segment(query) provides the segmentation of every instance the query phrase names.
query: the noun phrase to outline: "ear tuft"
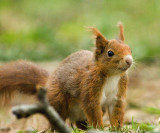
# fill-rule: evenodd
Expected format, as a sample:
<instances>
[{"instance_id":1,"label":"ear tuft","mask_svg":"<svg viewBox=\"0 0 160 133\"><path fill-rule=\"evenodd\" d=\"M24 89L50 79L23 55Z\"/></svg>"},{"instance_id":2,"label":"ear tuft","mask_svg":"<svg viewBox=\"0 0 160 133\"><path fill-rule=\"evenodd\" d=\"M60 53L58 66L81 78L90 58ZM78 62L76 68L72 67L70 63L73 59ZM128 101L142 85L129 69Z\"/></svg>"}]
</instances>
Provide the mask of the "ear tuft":
<instances>
[{"instance_id":1,"label":"ear tuft","mask_svg":"<svg viewBox=\"0 0 160 133\"><path fill-rule=\"evenodd\" d=\"M97 28L93 27L87 27L87 31L88 31L92 32L94 36L96 39L101 38L104 40L108 41L100 32Z\"/></svg>"},{"instance_id":2,"label":"ear tuft","mask_svg":"<svg viewBox=\"0 0 160 133\"><path fill-rule=\"evenodd\" d=\"M92 32L94 35L96 41L96 45L95 56L96 60L98 60L98 57L103 53L105 48L108 43L108 40L101 34L97 28L92 27L88 27L87 30Z\"/></svg>"},{"instance_id":3,"label":"ear tuft","mask_svg":"<svg viewBox=\"0 0 160 133\"><path fill-rule=\"evenodd\" d=\"M123 43L125 39L124 36L124 28L122 23L120 22L119 21L118 26L120 31L119 35L119 39L123 41Z\"/></svg>"}]
</instances>

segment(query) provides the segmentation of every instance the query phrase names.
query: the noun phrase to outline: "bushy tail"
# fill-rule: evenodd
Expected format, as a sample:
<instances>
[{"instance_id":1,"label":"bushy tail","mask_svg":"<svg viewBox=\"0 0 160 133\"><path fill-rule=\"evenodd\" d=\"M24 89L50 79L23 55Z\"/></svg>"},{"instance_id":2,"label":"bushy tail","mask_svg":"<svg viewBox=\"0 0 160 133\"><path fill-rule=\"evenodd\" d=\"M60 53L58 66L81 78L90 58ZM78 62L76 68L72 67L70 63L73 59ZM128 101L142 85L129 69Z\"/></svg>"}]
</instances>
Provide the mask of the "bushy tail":
<instances>
[{"instance_id":1,"label":"bushy tail","mask_svg":"<svg viewBox=\"0 0 160 133\"><path fill-rule=\"evenodd\" d=\"M44 86L47 80L49 75L47 71L30 62L26 61L15 61L17 62L13 62L0 66L0 105L4 105L10 101L12 97L17 91L21 93L28 94L35 94L37 90L36 87L39 86Z\"/></svg>"}]
</instances>

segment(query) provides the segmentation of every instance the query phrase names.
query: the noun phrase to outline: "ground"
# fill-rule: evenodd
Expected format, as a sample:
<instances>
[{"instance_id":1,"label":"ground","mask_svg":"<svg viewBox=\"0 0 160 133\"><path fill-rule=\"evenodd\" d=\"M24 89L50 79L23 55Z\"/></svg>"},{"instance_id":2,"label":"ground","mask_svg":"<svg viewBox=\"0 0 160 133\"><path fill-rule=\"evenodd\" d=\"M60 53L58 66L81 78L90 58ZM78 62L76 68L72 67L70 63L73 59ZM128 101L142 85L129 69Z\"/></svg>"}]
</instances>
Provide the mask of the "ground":
<instances>
[{"instance_id":1,"label":"ground","mask_svg":"<svg viewBox=\"0 0 160 133\"><path fill-rule=\"evenodd\" d=\"M124 130L127 131L133 132L138 131L142 129L143 131L141 132L148 130L153 130L159 132L160 130L159 123L160 125L160 101L159 97L160 91L160 72L159 63L152 65L140 64L135 66L137 67L132 67L130 71L129 72L130 81L129 82L129 88L127 94L127 104L125 118L125 123ZM7 133L14 133L19 131L19 133L23 130L36 130L34 129L41 131L46 128L48 128L49 123L48 122L43 116L38 115L32 116L26 120L27 119L16 120L16 119L11 113L11 109L12 108L8 107L6 109L2 108L0 110L0 132ZM25 102L24 100L24 96L16 96L13 103L12 102L12 106L16 104L27 102L27 103L31 103L34 101L34 97L33 99L29 97L29 100L25 95ZM50 71L54 70L54 69L58 64L58 62L44 62L42 63L37 63L41 66L45 68ZM109 125L107 114L106 113L105 119L104 117L106 127L110 126ZM79 132L77 128L75 132ZM104 129L108 131L108 128Z\"/></svg>"}]
</instances>

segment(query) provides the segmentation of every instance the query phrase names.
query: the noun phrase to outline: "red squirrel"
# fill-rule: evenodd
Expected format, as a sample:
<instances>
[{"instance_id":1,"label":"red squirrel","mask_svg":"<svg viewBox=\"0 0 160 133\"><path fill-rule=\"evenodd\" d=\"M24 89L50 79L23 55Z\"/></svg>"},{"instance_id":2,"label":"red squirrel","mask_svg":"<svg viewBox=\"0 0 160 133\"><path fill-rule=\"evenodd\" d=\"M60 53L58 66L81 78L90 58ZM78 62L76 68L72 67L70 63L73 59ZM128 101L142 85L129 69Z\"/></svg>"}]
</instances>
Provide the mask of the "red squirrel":
<instances>
[{"instance_id":1,"label":"red squirrel","mask_svg":"<svg viewBox=\"0 0 160 133\"><path fill-rule=\"evenodd\" d=\"M108 108L108 112L111 125L114 127L121 127L123 124L125 105L126 93L128 81L127 70L131 66L133 61L130 47L124 43L123 25L119 24L120 33L119 35L119 39L108 40L95 28L90 28L95 37L95 51L82 50L72 54L62 61L62 62L55 70L51 75L46 70L42 69L30 62L24 61L18 61L10 63L0 66L0 97L4 96L8 101L13 93L18 92L28 94L35 94L37 90L36 87L38 86L42 86L47 88L47 94L49 102L56 110L65 121L68 117L71 121L76 122L78 127L82 128L82 124L87 120L87 122L95 127L103 127L103 123L102 118L103 114Z\"/></svg>"}]
</instances>

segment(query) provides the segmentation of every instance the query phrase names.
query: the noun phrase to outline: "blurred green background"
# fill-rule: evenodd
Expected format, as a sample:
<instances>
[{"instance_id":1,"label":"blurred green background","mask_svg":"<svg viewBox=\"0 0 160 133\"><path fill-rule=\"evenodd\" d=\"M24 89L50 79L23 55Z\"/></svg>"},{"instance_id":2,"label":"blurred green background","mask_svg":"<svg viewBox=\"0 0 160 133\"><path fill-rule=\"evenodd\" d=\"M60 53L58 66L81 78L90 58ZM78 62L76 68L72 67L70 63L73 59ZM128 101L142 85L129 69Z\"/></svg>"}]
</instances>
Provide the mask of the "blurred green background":
<instances>
[{"instance_id":1,"label":"blurred green background","mask_svg":"<svg viewBox=\"0 0 160 133\"><path fill-rule=\"evenodd\" d=\"M0 0L0 61L5 61L19 59L27 59L36 61L53 60L60 60L64 58L71 53L83 49L87 49L92 50L93 46L93 41L90 33L86 32L85 26L95 26L109 39L116 38L118 35L118 30L117 25L118 21L122 21L125 27L125 33L126 43L130 45L132 49L133 55L137 60L148 62L152 62L160 58L160 0L122 0L54 0Z\"/></svg>"}]
</instances>

